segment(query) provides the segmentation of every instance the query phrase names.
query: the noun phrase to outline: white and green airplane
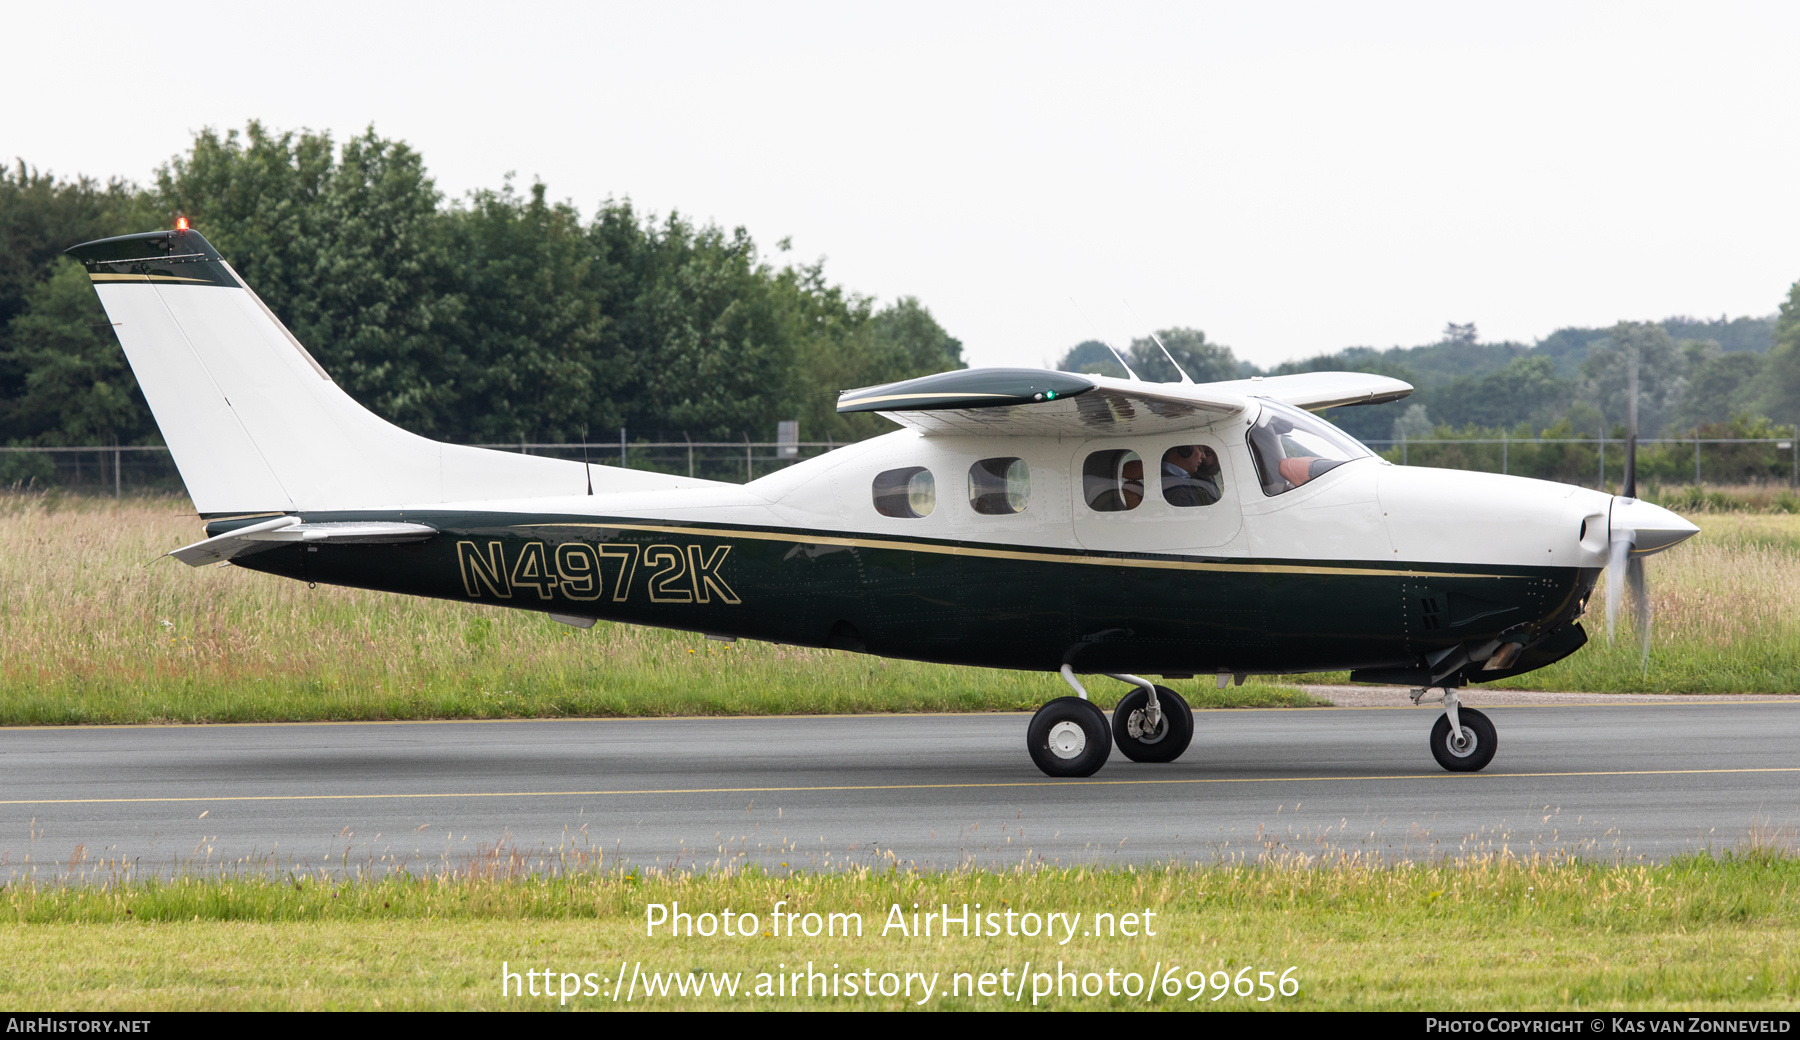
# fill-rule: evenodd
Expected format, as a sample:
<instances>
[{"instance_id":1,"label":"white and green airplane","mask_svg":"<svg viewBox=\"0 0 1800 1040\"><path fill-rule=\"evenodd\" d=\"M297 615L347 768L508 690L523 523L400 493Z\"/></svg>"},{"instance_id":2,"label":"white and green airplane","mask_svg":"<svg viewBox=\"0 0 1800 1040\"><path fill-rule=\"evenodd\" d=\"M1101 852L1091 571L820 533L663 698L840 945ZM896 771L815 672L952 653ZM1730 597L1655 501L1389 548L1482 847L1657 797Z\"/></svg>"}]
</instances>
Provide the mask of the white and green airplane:
<instances>
[{"instance_id":1,"label":"white and green airplane","mask_svg":"<svg viewBox=\"0 0 1800 1040\"><path fill-rule=\"evenodd\" d=\"M583 628L600 619L942 663L1060 672L1075 694L1046 703L1026 727L1029 755L1051 777L1092 776L1117 747L1134 762L1172 762L1186 750L1195 723L1180 695L1145 678L1349 671L1355 680L1409 685L1444 702L1429 747L1446 770L1481 770L1497 749L1493 723L1457 700L1460 686L1529 672L1576 652L1587 639L1579 620L1602 569L1642 590L1640 559L1697 533L1685 519L1634 498L1512 476L1393 466L1309 410L1400 399L1413 388L1394 379L1359 373L1318 373L1210 383L1157 383L1034 369L969 369L843 393L840 412L877 411L905 427L741 485L433 442L380 419L348 396L203 237L183 224L178 229L87 242L68 251L85 264L209 536L170 554L192 566L227 563L302 580L534 610ZM1088 700L1079 675L1103 675L1134 686L1108 717Z\"/></svg>"}]
</instances>

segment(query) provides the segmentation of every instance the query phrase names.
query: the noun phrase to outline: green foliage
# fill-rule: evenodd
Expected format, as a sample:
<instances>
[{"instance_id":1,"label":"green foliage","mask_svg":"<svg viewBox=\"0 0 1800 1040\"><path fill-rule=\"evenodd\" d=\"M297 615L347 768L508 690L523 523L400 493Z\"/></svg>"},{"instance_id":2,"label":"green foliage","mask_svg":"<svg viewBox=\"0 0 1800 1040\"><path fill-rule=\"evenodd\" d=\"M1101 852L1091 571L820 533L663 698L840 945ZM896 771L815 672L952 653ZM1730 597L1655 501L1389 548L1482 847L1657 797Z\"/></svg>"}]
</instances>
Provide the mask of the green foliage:
<instances>
[{"instance_id":1,"label":"green foliage","mask_svg":"<svg viewBox=\"0 0 1800 1040\"><path fill-rule=\"evenodd\" d=\"M1781 304L1780 313L1773 336L1773 343L1768 355L1764 395L1761 401L1763 411L1782 422L1800 422L1800 280L1791 287L1787 299Z\"/></svg>"},{"instance_id":2,"label":"green foliage","mask_svg":"<svg viewBox=\"0 0 1800 1040\"><path fill-rule=\"evenodd\" d=\"M48 444L155 439L155 430L80 270L54 259L76 241L166 226L167 214L184 214L211 241L345 389L375 412L418 433L460 441L574 440L624 425L649 436L768 440L782 419L801 418L808 439L848 439L881 431L886 423L874 416L836 417L837 391L961 367L961 347L916 299L885 306L827 283L820 265L778 268L763 260L747 232L639 213L626 201L608 201L586 222L570 203L551 203L542 183L521 194L508 184L446 204L416 151L369 130L338 145L325 133L272 131L253 121L243 132L202 131L188 151L163 166L149 190L0 170L0 438Z\"/></svg>"},{"instance_id":3,"label":"green foliage","mask_svg":"<svg viewBox=\"0 0 1800 1040\"><path fill-rule=\"evenodd\" d=\"M7 327L4 350L0 350L0 369L17 389L16 395L0 404L2 420L16 438L37 444L156 443L155 427L83 267L66 257L56 262L51 276L28 291L25 308Z\"/></svg>"},{"instance_id":4,"label":"green foliage","mask_svg":"<svg viewBox=\"0 0 1800 1040\"><path fill-rule=\"evenodd\" d=\"M1229 347L1208 341L1204 332L1197 329L1179 327L1159 330L1153 335L1134 339L1129 347L1128 356L1135 371L1145 380L1163 382L1180 381L1180 375L1164 354L1163 347L1186 374L1197 383L1236 379L1238 375L1238 363ZM1160 348L1156 339L1162 340Z\"/></svg>"},{"instance_id":5,"label":"green foliage","mask_svg":"<svg viewBox=\"0 0 1800 1040\"><path fill-rule=\"evenodd\" d=\"M1123 353L1138 378L1151 382L1180 382L1181 376L1170 358L1194 381L1202 383L1235 379L1241 377L1243 365L1228 346L1209 341L1202 330L1184 327L1171 327L1133 340ZM1087 340L1069 349L1056 366L1061 370L1123 378L1127 373L1110 348L1100 340Z\"/></svg>"},{"instance_id":6,"label":"green foliage","mask_svg":"<svg viewBox=\"0 0 1800 1040\"><path fill-rule=\"evenodd\" d=\"M1581 398L1595 406L1610 426L1627 422L1629 358L1636 354L1639 392L1637 416L1639 436L1658 436L1673 418L1687 387L1687 359L1661 325L1622 321L1611 328L1605 341L1591 345L1582 367L1582 380L1579 391Z\"/></svg>"},{"instance_id":7,"label":"green foliage","mask_svg":"<svg viewBox=\"0 0 1800 1040\"><path fill-rule=\"evenodd\" d=\"M1557 376L1554 361L1538 356L1520 356L1498 370L1482 376L1460 377L1434 391L1431 396L1431 407L1440 414L1456 416L1461 422L1485 427L1512 427L1521 423L1546 424L1567 405L1573 387Z\"/></svg>"}]
</instances>

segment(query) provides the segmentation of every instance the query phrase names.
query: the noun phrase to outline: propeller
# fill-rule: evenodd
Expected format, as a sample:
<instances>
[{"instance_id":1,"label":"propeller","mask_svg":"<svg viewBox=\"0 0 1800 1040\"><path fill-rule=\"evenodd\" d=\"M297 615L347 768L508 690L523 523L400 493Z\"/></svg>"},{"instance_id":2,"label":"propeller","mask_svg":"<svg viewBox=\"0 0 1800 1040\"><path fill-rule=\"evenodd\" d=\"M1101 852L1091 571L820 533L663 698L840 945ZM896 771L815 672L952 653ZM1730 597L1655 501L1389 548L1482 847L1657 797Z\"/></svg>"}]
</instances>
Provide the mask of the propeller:
<instances>
[{"instance_id":1,"label":"propeller","mask_svg":"<svg viewBox=\"0 0 1800 1040\"><path fill-rule=\"evenodd\" d=\"M1637 421L1637 355L1633 349L1628 358L1628 424L1624 478L1620 495L1614 498L1611 507L1606 616L1609 643L1614 637L1620 607L1628 591L1641 647L1641 665L1647 671L1651 632L1651 613L1644 557L1672 546L1699 532L1697 527L1670 511L1638 499L1636 473Z\"/></svg>"}]
</instances>

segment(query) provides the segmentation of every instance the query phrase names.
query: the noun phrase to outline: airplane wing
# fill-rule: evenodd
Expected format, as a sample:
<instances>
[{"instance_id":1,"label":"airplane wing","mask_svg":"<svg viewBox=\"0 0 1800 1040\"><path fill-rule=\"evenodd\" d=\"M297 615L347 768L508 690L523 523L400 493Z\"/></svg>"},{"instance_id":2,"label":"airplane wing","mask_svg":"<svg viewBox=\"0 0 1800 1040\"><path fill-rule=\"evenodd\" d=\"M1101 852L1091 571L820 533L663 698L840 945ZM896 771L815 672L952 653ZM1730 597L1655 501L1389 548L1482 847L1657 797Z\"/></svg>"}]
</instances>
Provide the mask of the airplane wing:
<instances>
[{"instance_id":1,"label":"airplane wing","mask_svg":"<svg viewBox=\"0 0 1800 1040\"><path fill-rule=\"evenodd\" d=\"M304 523L298 516L282 516L227 532L166 554L195 568L274 548L281 544L328 541L337 544L386 544L424 540L436 534L436 529L424 524L397 522L346 522Z\"/></svg>"},{"instance_id":2,"label":"airplane wing","mask_svg":"<svg viewBox=\"0 0 1800 1040\"><path fill-rule=\"evenodd\" d=\"M1412 386L1399 380L1360 373L1313 373L1209 383L1152 383L1095 375L1036 369L995 368L960 370L844 392L837 409L841 413L872 411L928 434L985 434L1102 436L1168 432L1206 425L1242 412L1253 398L1269 398L1311 409L1395 400L1411 392Z\"/></svg>"},{"instance_id":3,"label":"airplane wing","mask_svg":"<svg viewBox=\"0 0 1800 1040\"><path fill-rule=\"evenodd\" d=\"M1211 383L1206 386L1217 390L1273 399L1303 409L1314 410L1363 404L1379 404L1401 399L1409 395L1414 388L1404 381L1370 373L1329 371L1300 373Z\"/></svg>"}]
</instances>

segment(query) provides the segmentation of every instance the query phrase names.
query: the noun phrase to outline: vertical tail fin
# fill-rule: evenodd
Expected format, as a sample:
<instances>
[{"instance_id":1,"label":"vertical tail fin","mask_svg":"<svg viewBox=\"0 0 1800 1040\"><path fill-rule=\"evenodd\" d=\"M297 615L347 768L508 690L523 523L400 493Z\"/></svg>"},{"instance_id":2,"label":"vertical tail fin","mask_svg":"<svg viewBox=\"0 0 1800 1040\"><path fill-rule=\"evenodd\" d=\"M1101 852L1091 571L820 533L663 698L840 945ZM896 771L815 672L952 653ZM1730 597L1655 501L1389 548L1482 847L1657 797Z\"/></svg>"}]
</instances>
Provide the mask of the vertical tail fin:
<instances>
[{"instance_id":1,"label":"vertical tail fin","mask_svg":"<svg viewBox=\"0 0 1800 1040\"><path fill-rule=\"evenodd\" d=\"M197 231L182 229L86 242L67 251L84 263L196 507L204 515L418 506L440 503L584 494L591 478L601 491L671 488L710 482L604 467L594 472L582 463L440 443L407 432L368 411L346 394Z\"/></svg>"}]
</instances>

